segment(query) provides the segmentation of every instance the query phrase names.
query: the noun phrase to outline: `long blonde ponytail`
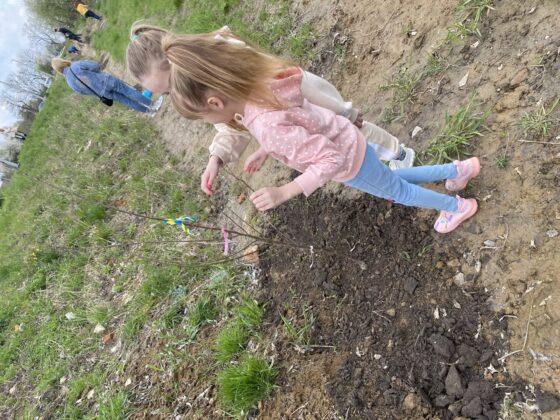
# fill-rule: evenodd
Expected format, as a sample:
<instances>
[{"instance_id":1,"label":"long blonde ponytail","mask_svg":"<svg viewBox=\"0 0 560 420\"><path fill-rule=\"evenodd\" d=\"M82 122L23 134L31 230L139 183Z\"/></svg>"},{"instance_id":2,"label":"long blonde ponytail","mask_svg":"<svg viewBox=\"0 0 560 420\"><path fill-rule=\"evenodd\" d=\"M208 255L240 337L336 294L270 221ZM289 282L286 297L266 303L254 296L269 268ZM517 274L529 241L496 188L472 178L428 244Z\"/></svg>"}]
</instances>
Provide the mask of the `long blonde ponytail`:
<instances>
[{"instance_id":1,"label":"long blonde ponytail","mask_svg":"<svg viewBox=\"0 0 560 420\"><path fill-rule=\"evenodd\" d=\"M174 106L186 118L199 119L206 106L206 95L209 90L219 92L228 98L256 103L264 107L281 109L285 107L274 95L267 83L287 68L293 66L289 62L271 55L265 54L241 42L233 42L223 37L218 37L214 34L208 34L177 36L166 36L162 41L162 49L171 66L170 91Z\"/></svg>"}]
</instances>

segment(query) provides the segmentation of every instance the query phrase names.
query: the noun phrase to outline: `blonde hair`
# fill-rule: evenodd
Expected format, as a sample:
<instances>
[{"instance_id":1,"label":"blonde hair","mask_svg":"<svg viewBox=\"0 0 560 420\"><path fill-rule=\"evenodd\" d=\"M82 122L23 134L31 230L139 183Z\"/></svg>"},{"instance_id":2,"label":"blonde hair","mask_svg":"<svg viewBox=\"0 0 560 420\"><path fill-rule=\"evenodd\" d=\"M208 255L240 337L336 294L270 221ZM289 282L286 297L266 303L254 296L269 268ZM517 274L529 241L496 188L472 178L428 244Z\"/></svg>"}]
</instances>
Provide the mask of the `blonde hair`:
<instances>
[{"instance_id":1,"label":"blonde hair","mask_svg":"<svg viewBox=\"0 0 560 420\"><path fill-rule=\"evenodd\" d=\"M162 28L137 21L132 25L130 33L130 42L126 51L126 61L129 72L138 80L142 77L148 75L151 70L152 63L157 63L162 70L169 70L169 64L165 56L161 47L162 40L165 36L173 34Z\"/></svg>"},{"instance_id":2,"label":"blonde hair","mask_svg":"<svg viewBox=\"0 0 560 420\"><path fill-rule=\"evenodd\" d=\"M206 106L207 94L209 90L217 91L230 99L251 102L267 108L282 109L286 106L279 102L268 85L269 81L293 65L285 60L262 52L241 42L233 42L223 37L216 37L215 33L207 34L176 36L166 36L162 42L162 49L171 66L170 85L170 96L175 107L182 116L191 119L200 119Z\"/></svg>"},{"instance_id":3,"label":"blonde hair","mask_svg":"<svg viewBox=\"0 0 560 420\"><path fill-rule=\"evenodd\" d=\"M53 68L57 73L62 74L63 74L64 69L70 67L72 63L71 61L66 60L56 57L51 60L51 64Z\"/></svg>"}]
</instances>

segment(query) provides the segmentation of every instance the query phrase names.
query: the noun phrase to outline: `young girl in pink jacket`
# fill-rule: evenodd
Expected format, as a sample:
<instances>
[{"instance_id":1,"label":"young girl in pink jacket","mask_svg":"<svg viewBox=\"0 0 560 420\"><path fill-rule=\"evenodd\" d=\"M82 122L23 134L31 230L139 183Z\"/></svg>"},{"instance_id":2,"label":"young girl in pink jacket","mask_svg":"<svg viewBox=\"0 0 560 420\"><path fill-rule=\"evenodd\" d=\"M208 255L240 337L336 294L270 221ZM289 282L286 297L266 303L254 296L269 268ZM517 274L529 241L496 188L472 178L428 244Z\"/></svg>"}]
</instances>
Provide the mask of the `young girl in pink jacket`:
<instances>
[{"instance_id":1,"label":"young girl in pink jacket","mask_svg":"<svg viewBox=\"0 0 560 420\"><path fill-rule=\"evenodd\" d=\"M209 34L187 36L168 36L162 42L162 48L170 64L170 94L174 105L183 116L192 119L202 119L212 124L225 123L241 131L248 130L259 142L261 148L246 159L245 167L249 170L258 169L268 154L301 173L295 180L279 187L261 188L249 197L260 211L271 209L300 194L308 196L331 180L404 205L436 209L441 211L435 223L436 232L448 233L477 212L477 200L442 194L415 185L445 179L447 191L458 191L464 188L469 180L479 174L480 166L478 158L439 165L408 168L392 171L379 161L372 146L368 144L360 130L347 119L327 109L311 104L303 97L301 87L303 71L284 60L247 47L242 43L232 43Z\"/></svg>"},{"instance_id":2,"label":"young girl in pink jacket","mask_svg":"<svg viewBox=\"0 0 560 420\"><path fill-rule=\"evenodd\" d=\"M380 158L389 161L389 167L393 169L404 168L413 166L415 154L414 150L400 143L396 137L376 125L364 120L360 112L349 102L344 100L336 88L326 80L309 72L304 72L301 87L303 97L311 103L331 110L347 118L357 126ZM166 94L169 90L170 67L161 47L162 39L166 36L176 36L171 31L138 21L131 26L130 41L126 53L127 68L144 88L158 94ZM248 131L240 131L232 128L225 124L214 124L217 131L209 148L210 156L205 170L201 177L201 189L209 195L213 194L213 184L222 166L239 159L253 137ZM225 26L212 33L214 37L239 46L253 48ZM253 171L257 165L253 165Z\"/></svg>"}]
</instances>

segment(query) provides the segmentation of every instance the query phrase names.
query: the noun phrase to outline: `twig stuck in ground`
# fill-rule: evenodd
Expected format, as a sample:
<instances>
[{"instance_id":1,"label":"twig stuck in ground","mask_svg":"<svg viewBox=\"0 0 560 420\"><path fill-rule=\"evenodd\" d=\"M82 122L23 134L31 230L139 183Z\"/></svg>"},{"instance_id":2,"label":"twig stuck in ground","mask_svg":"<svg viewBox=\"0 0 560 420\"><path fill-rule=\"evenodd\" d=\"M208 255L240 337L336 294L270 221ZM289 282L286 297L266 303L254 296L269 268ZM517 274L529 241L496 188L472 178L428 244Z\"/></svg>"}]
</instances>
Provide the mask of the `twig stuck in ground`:
<instances>
[{"instance_id":1,"label":"twig stuck in ground","mask_svg":"<svg viewBox=\"0 0 560 420\"><path fill-rule=\"evenodd\" d=\"M525 335L523 345L521 349L511 352L505 355L498 359L498 361L502 362L508 357L518 353L524 352L525 350L528 338L528 334L529 326L531 321L533 305L534 302L535 292L533 289L533 295L531 301L528 319L527 321Z\"/></svg>"},{"instance_id":2,"label":"twig stuck in ground","mask_svg":"<svg viewBox=\"0 0 560 420\"><path fill-rule=\"evenodd\" d=\"M535 141L520 139L519 142L524 143L532 143L548 145L560 145L560 142L551 142L539 141Z\"/></svg>"}]
</instances>

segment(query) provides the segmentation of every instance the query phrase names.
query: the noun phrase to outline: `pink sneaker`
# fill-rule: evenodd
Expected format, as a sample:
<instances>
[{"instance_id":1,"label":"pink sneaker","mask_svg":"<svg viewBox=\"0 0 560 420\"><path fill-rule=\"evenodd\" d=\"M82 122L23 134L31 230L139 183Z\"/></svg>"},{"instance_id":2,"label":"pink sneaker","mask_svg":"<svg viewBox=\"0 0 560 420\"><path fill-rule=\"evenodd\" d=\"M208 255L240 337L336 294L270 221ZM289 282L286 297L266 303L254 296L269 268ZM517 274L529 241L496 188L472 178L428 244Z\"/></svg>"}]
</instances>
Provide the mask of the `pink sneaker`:
<instances>
[{"instance_id":1,"label":"pink sneaker","mask_svg":"<svg viewBox=\"0 0 560 420\"><path fill-rule=\"evenodd\" d=\"M464 221L470 218L477 212L478 206L476 199L465 199L457 196L458 204L458 212L453 212L441 211L440 215L436 221L434 227L437 232L442 233L449 233L455 229Z\"/></svg>"},{"instance_id":2,"label":"pink sneaker","mask_svg":"<svg viewBox=\"0 0 560 420\"><path fill-rule=\"evenodd\" d=\"M445 184L445 188L450 191L459 191L465 188L469 180L470 180L478 175L480 171L480 163L478 157L474 157L463 161L455 161L453 162L457 167L458 176L453 179L448 179Z\"/></svg>"}]
</instances>

